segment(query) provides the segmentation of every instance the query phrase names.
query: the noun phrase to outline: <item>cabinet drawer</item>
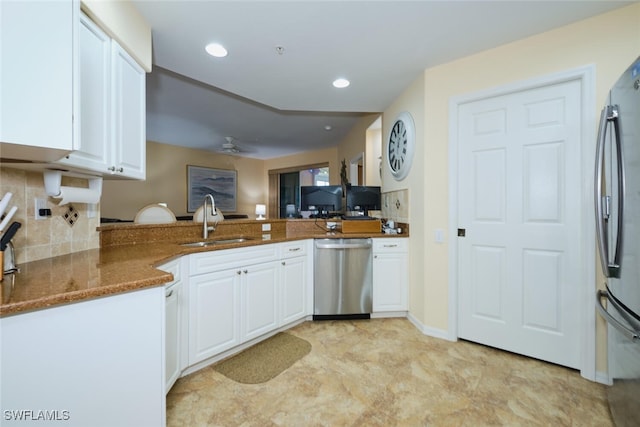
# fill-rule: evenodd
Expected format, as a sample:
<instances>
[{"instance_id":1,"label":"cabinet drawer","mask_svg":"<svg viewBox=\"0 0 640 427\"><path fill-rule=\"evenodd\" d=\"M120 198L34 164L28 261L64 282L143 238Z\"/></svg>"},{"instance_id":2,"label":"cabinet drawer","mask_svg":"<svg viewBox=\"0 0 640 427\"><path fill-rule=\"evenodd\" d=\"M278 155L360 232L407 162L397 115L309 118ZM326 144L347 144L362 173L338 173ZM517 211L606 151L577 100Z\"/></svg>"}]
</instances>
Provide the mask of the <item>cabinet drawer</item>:
<instances>
[{"instance_id":1,"label":"cabinet drawer","mask_svg":"<svg viewBox=\"0 0 640 427\"><path fill-rule=\"evenodd\" d=\"M251 265L276 260L278 257L278 245L274 244L266 244L262 245L233 249L220 250L191 254L189 258L189 266L190 276L211 272L218 271L245 265Z\"/></svg>"},{"instance_id":2,"label":"cabinet drawer","mask_svg":"<svg viewBox=\"0 0 640 427\"><path fill-rule=\"evenodd\" d=\"M408 248L408 238L379 238L377 239L373 239L373 253L388 252L407 252Z\"/></svg>"},{"instance_id":3,"label":"cabinet drawer","mask_svg":"<svg viewBox=\"0 0 640 427\"><path fill-rule=\"evenodd\" d=\"M300 241L289 242L281 244L281 258L284 259L301 256L307 255L308 252L309 240L298 240Z\"/></svg>"}]
</instances>

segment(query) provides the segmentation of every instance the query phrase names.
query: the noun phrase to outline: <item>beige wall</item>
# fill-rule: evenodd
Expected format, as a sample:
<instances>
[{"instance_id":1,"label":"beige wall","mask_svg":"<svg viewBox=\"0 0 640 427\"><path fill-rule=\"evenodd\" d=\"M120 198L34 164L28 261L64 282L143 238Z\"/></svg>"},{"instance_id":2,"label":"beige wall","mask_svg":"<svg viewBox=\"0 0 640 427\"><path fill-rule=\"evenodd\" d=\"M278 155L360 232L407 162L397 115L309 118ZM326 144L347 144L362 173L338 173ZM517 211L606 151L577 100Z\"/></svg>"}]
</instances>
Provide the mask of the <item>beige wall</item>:
<instances>
[{"instance_id":1,"label":"beige wall","mask_svg":"<svg viewBox=\"0 0 640 427\"><path fill-rule=\"evenodd\" d=\"M178 216L187 215L186 180L186 165L193 165L238 171L238 195L237 212L253 216L255 211L255 204L260 203L268 204L268 170L285 168L308 164L328 162L330 169L330 183L340 184L339 170L340 166L336 147L267 160L251 159L168 145L149 141L147 145L147 177L145 181L115 180L105 180L103 184L103 195L101 201L101 215L108 218L133 219L140 208L152 203L167 203L168 207ZM364 148L364 134L361 139Z\"/></svg>"},{"instance_id":2,"label":"beige wall","mask_svg":"<svg viewBox=\"0 0 640 427\"><path fill-rule=\"evenodd\" d=\"M428 315L425 311L425 292L434 287L434 283L425 276L422 267L426 262L433 258L434 254L427 254L424 243L425 233L425 225L432 221L427 216L432 214L424 208L425 200L430 200L423 190L425 173L423 160L431 148L426 146L429 142L425 137L424 112L424 80L421 75L405 90L383 114L382 127L382 139L383 143L382 158L382 193L396 194L400 190L406 190L406 198L409 204L408 215L411 236L410 240L409 259L409 312L422 323ZM392 176L387 165L387 156L386 149L389 132L398 115L404 111L408 111L413 118L416 134L416 144L413 163L408 176L403 181L396 181ZM387 204L385 196L383 198L383 205ZM445 184L446 180L439 183ZM442 265L446 265L446 259Z\"/></svg>"},{"instance_id":3,"label":"beige wall","mask_svg":"<svg viewBox=\"0 0 640 427\"><path fill-rule=\"evenodd\" d=\"M446 236L444 244L435 243L433 237L434 229L447 230L449 224L448 161L449 123L448 106L451 98L457 96L592 64L596 66L596 105L589 106L595 129L597 112L604 102L608 89L621 73L640 53L640 3L631 6L442 65L425 70L423 77L408 90L415 95L404 94L384 113L383 136L388 131L391 121L400 110L407 109L415 116L418 133L418 146L422 148L416 155L411 172L405 183L394 183L386 170L383 180L386 190L404 185L409 188L412 206L411 213L412 251L425 246L418 261L412 256L410 278L411 313L428 328L438 331L446 331L448 327L448 240L454 236ZM599 345L598 370L603 370L603 347ZM420 99L424 99L424 105L419 105Z\"/></svg>"},{"instance_id":4,"label":"beige wall","mask_svg":"<svg viewBox=\"0 0 640 427\"><path fill-rule=\"evenodd\" d=\"M330 184L335 185L340 184L340 161L338 160L337 147L307 152L268 160L264 161L265 181L268 179L267 176L269 170L274 170L303 165L322 163L328 162L330 170L329 173ZM264 191L266 195L267 190Z\"/></svg>"},{"instance_id":5,"label":"beige wall","mask_svg":"<svg viewBox=\"0 0 640 427\"><path fill-rule=\"evenodd\" d=\"M202 166L237 171L237 213L247 214L251 217L255 214L255 203L266 203L266 187L264 175L264 161L227 155L200 150L189 149L148 141L147 146L147 177L145 181L115 180L104 180L103 185L103 193L101 201L101 216L132 220L139 209L149 204L163 202L178 216L189 215L187 211L187 165Z\"/></svg>"},{"instance_id":6,"label":"beige wall","mask_svg":"<svg viewBox=\"0 0 640 427\"><path fill-rule=\"evenodd\" d=\"M376 113L367 115L360 119L353 127L344 139L340 143L337 150L337 155L340 162L345 159L347 167L347 175L350 183L354 181L350 175L350 161L362 154L365 154L364 159L364 177L368 175L371 168L377 169L377 162L371 162L366 156L366 140L367 130L371 125L381 115Z\"/></svg>"},{"instance_id":7,"label":"beige wall","mask_svg":"<svg viewBox=\"0 0 640 427\"><path fill-rule=\"evenodd\" d=\"M378 115L380 122L379 127L374 128L370 128L366 131L365 170L365 184L371 186L381 186L381 156L383 144L381 124L381 115Z\"/></svg>"}]
</instances>

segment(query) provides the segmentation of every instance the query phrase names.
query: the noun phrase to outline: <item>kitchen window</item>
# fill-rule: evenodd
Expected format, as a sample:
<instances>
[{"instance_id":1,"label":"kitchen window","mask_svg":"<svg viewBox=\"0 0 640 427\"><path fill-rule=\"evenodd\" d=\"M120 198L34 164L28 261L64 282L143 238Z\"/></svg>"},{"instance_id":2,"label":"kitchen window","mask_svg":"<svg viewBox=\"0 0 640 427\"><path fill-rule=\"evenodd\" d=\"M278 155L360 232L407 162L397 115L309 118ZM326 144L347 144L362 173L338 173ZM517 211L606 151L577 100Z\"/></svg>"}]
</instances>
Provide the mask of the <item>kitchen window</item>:
<instances>
[{"instance_id":1,"label":"kitchen window","mask_svg":"<svg viewBox=\"0 0 640 427\"><path fill-rule=\"evenodd\" d=\"M286 218L286 205L291 204L296 205L296 211L299 211L300 205L300 186L316 186L329 185L329 163L322 163L268 171L269 173L269 212L268 214L270 218Z\"/></svg>"}]
</instances>

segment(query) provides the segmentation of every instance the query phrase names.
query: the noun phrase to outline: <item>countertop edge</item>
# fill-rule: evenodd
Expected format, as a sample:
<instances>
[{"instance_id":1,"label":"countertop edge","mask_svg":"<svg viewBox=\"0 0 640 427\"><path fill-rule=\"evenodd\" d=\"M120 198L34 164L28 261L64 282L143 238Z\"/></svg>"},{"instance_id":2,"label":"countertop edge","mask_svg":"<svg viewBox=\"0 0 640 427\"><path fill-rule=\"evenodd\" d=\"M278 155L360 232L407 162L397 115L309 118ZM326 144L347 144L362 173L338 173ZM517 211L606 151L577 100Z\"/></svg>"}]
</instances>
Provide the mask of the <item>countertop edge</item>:
<instances>
[{"instance_id":1,"label":"countertop edge","mask_svg":"<svg viewBox=\"0 0 640 427\"><path fill-rule=\"evenodd\" d=\"M164 273L145 280L139 280L94 288L89 290L75 291L52 295L32 300L0 305L0 319L14 315L63 306L69 304L79 303L99 298L112 296L145 289L153 287L161 286L173 280L173 275L156 269L157 272Z\"/></svg>"},{"instance_id":2,"label":"countertop edge","mask_svg":"<svg viewBox=\"0 0 640 427\"><path fill-rule=\"evenodd\" d=\"M309 239L334 238L387 238L391 237L408 238L409 235L395 235L363 233L344 234L340 233L300 233L295 235L276 236L265 239L255 236L250 240L239 243L222 244L204 247L190 247L182 246L186 241L163 242L163 243L119 245L97 250L99 255L130 252L144 253L145 246L152 245L156 248L160 248L160 252L154 255L144 255L137 260L129 258L125 261L111 261L111 269L118 265L117 270L121 271L125 270L130 278L114 283L85 288L78 290L72 290L22 301L4 303L0 304L0 318L77 303L90 300L164 285L174 280L173 274L158 269L161 265L183 256L196 253L239 248ZM2 283L4 293L8 285L12 292L17 275L5 275ZM96 249L69 254L65 257L81 256Z\"/></svg>"}]
</instances>

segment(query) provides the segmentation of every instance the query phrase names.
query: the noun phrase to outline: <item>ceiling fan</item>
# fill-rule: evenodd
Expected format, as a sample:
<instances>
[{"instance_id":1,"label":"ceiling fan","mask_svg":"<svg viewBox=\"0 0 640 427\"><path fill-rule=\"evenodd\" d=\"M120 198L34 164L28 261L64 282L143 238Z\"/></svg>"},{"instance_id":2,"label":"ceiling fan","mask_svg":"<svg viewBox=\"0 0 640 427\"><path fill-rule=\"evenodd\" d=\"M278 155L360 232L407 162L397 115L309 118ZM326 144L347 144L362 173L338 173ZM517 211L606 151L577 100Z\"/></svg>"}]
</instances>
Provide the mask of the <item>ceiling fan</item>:
<instances>
[{"instance_id":1,"label":"ceiling fan","mask_svg":"<svg viewBox=\"0 0 640 427\"><path fill-rule=\"evenodd\" d=\"M228 137L225 137L226 142L222 144L221 149L217 151L226 154L232 154L230 155L236 154L241 152L240 148L234 143L235 138L231 136L226 136Z\"/></svg>"}]
</instances>

